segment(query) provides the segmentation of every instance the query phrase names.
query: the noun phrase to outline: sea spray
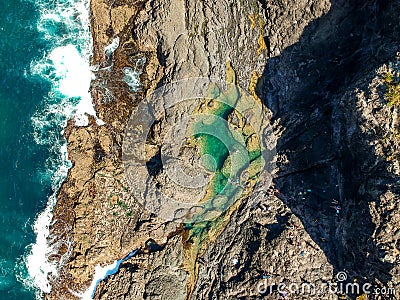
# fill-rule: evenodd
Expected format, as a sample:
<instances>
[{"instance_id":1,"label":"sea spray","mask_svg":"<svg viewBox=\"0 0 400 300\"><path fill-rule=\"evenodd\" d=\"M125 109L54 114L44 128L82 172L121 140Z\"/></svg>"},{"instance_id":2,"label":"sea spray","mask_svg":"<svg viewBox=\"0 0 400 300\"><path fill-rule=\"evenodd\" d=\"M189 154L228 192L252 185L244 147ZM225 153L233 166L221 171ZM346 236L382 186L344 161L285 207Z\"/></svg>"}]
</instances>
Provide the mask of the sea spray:
<instances>
[{"instance_id":1,"label":"sea spray","mask_svg":"<svg viewBox=\"0 0 400 300\"><path fill-rule=\"evenodd\" d=\"M140 86L140 74L142 73L144 66L146 62L146 58L142 57L144 58L141 58L136 61L135 68L133 69L129 67L125 67L123 70L124 74L124 78L123 79L128 86L130 87L131 91L137 91Z\"/></svg>"},{"instance_id":2,"label":"sea spray","mask_svg":"<svg viewBox=\"0 0 400 300\"><path fill-rule=\"evenodd\" d=\"M104 280L111 275L117 273L119 269L121 264L136 255L140 249L140 247L132 252L124 258L120 260L115 260L112 264L104 266L97 265L95 268L95 273L93 276L92 282L86 291L82 293L76 293L74 294L82 300L92 300L94 297L98 284Z\"/></svg>"},{"instance_id":3,"label":"sea spray","mask_svg":"<svg viewBox=\"0 0 400 300\"><path fill-rule=\"evenodd\" d=\"M36 242L28 247L27 254L23 259L29 276L25 277L21 275L19 279L28 287L38 290L37 296L51 291L51 282L58 277L60 268L71 252L67 252L57 263L49 261L49 257L56 252L62 244L68 249L72 249L70 241L61 241L50 235L50 228L53 216L52 212L57 200L57 193L66 177L71 164L68 159L67 146L63 135L63 131L69 119L73 118L77 126L84 126L88 124L88 115L94 116L99 124L103 124L96 117L89 90L91 81L94 77L90 67L90 58L92 51L92 43L90 30L89 7L89 0L63 0L59 1L41 0L34 3L41 13L37 27L48 45L48 52L43 54L42 59L32 62L29 76L39 76L51 83L51 90L32 119L35 141L39 144L47 146L51 153L46 165L48 174L52 181L52 193L48 200L46 209L38 215L33 227L36 237Z\"/></svg>"},{"instance_id":4,"label":"sea spray","mask_svg":"<svg viewBox=\"0 0 400 300\"><path fill-rule=\"evenodd\" d=\"M120 42L120 38L118 36L114 38L110 44L105 47L105 53L107 56L111 56L119 46Z\"/></svg>"}]
</instances>

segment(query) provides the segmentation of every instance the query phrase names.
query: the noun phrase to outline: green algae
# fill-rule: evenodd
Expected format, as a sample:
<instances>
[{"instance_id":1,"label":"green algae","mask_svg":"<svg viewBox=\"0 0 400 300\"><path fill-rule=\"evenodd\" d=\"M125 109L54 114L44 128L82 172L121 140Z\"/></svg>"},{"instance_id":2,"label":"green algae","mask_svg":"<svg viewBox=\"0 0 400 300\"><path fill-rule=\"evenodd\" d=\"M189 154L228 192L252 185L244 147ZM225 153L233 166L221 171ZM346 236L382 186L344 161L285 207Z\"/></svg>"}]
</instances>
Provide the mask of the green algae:
<instances>
[{"instance_id":1,"label":"green algae","mask_svg":"<svg viewBox=\"0 0 400 300\"><path fill-rule=\"evenodd\" d=\"M227 62L226 71L226 84L224 90L214 83L209 86L207 97L200 102L194 111L192 122L188 126L186 134L189 147L194 147L205 169L211 176L207 186L205 196L197 205L202 208L194 214L191 214L183 225L184 233L184 265L189 274L187 289L190 294L197 280L198 266L198 259L204 252L208 244L214 241L226 226L233 212L238 209L242 199L249 196L260 179L264 182L261 175L266 165L264 158L268 152L261 144L259 139L263 136L266 127L265 110L255 91L258 73L254 73L250 81L250 94L245 93L238 87L236 74L229 61Z\"/></svg>"},{"instance_id":2,"label":"green algae","mask_svg":"<svg viewBox=\"0 0 400 300\"><path fill-rule=\"evenodd\" d=\"M193 221L197 223L212 219L213 214L217 217L230 206L239 199L245 190L254 186L257 176L263 167L262 151L255 131L237 108L239 104L242 108L249 106L240 102L247 102L251 96L243 94L236 84L237 79L236 74L229 61L227 62L226 77L227 88L223 91L217 84L210 84L208 91L208 97L198 105L194 112L193 121L188 127L187 132L189 145L195 147L205 170L213 175L208 184L205 197L202 199L203 209L202 213L193 216ZM237 121L235 125L231 124L233 119Z\"/></svg>"}]
</instances>

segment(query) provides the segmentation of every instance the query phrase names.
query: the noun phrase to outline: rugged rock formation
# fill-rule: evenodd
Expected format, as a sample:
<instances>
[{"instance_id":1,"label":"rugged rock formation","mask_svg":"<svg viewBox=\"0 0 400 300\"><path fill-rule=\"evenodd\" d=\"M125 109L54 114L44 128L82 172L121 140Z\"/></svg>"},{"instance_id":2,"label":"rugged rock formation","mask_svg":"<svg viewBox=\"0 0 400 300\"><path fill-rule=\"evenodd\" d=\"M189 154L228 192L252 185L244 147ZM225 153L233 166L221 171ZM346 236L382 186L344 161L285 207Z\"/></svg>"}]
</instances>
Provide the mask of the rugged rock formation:
<instances>
[{"instance_id":1,"label":"rugged rock formation","mask_svg":"<svg viewBox=\"0 0 400 300\"><path fill-rule=\"evenodd\" d=\"M98 126L93 119L89 126L77 129L71 121L66 131L69 156L73 165L60 192L54 214L53 232L60 255L52 259L62 262L61 277L54 280L52 292L46 299L72 299L89 285L97 264L105 264L124 257L134 249L141 247L140 254L123 263L119 271L101 283L96 292L97 299L277 299L276 285L307 282L320 286L329 281L334 282L337 272L347 271L348 280L400 289L399 245L399 141L398 108L386 105L384 75L389 69L386 63L395 61L400 42L399 1L280 1L175 0L171 1L91 0L94 48L93 65L98 66L91 90L99 118L105 121L105 126ZM214 236L208 235L200 250L193 255L189 229L179 224L160 219L145 210L131 194L121 159L124 130L133 109L147 95L160 86L178 79L202 76L224 79L228 59L236 71L238 85L262 100L268 110L272 127L277 138L277 168L272 187L256 190L252 196L241 200L229 211ZM126 69L140 72L140 88L134 92L126 83ZM290 299L334 299L334 295L324 288L320 295L295 295ZM103 50L119 37L119 45L113 53ZM372 299L386 299L390 296L376 295ZM333 206L340 206L338 216Z\"/></svg>"}]
</instances>

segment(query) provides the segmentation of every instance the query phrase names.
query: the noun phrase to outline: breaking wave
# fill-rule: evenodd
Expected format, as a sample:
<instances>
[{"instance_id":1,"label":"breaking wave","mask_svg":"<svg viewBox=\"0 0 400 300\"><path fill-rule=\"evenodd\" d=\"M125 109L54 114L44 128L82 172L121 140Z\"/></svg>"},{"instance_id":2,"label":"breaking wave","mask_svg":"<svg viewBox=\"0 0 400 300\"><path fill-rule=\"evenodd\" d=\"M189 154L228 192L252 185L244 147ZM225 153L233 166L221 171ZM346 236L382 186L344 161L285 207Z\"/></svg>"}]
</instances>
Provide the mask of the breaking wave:
<instances>
[{"instance_id":1,"label":"breaking wave","mask_svg":"<svg viewBox=\"0 0 400 300\"><path fill-rule=\"evenodd\" d=\"M66 177L71 164L68 158L67 147L63 132L69 119L73 118L77 126L88 126L88 115L94 116L98 124L102 126L102 121L97 119L89 90L91 81L94 77L90 64L90 60L92 52L92 42L90 28L89 0L42 0L34 2L40 12L40 18L37 24L37 28L48 46L48 51L38 60L31 63L29 76L37 77L49 82L51 86L50 91L32 118L32 122L34 130L34 138L37 144L46 145L49 149L51 154L47 162L47 176L52 180L52 193L47 202L46 208L37 217L32 228L36 235L36 242L28 247L19 267L18 278L27 288L34 289L38 299L42 294L52 291L50 282L59 276L59 269L63 259L58 263L50 262L48 258L56 252L61 243L70 247L69 241L56 241L50 234L50 228L53 215L52 211L57 199L57 193Z\"/></svg>"}]
</instances>

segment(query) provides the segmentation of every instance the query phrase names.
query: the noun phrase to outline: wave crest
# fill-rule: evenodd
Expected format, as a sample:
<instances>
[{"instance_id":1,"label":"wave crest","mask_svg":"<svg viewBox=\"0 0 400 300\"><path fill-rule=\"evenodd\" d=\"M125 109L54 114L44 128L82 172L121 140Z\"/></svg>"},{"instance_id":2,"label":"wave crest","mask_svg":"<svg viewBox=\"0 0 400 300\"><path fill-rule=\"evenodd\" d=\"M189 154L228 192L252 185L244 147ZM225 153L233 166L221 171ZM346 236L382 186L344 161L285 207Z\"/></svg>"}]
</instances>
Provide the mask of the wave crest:
<instances>
[{"instance_id":1,"label":"wave crest","mask_svg":"<svg viewBox=\"0 0 400 300\"><path fill-rule=\"evenodd\" d=\"M58 262L48 260L52 255L56 254L61 246L65 246L72 251L71 241L61 241L49 233L53 216L53 208L57 201L57 194L71 166L68 156L66 142L63 136L63 131L69 119L74 118L76 126L88 126L88 115L94 116L100 126L103 122L97 119L89 90L91 82L94 77L90 64L92 49L92 42L90 28L90 21L89 0L62 0L58 1L46 0L33 1L40 12L40 16L37 26L37 30L42 33L42 37L50 47L40 60L32 62L29 76L37 77L50 83L50 92L43 100L42 104L31 118L34 131L33 135L36 143L47 146L51 153L46 166L48 175L52 181L52 194L48 199L46 209L38 215L32 227L36 235L36 242L28 246L26 253L21 259L25 270L18 270L18 278L27 288L36 290L37 298L51 291L51 283L56 281L62 264L68 259L69 252L58 258Z\"/></svg>"}]
</instances>

